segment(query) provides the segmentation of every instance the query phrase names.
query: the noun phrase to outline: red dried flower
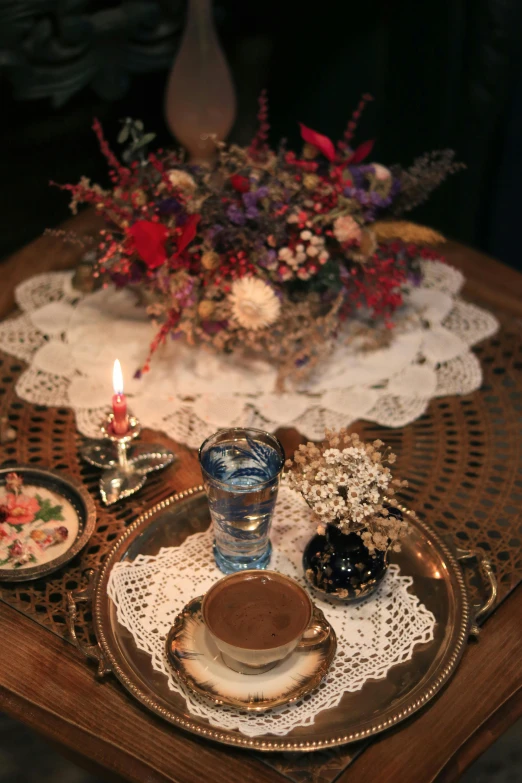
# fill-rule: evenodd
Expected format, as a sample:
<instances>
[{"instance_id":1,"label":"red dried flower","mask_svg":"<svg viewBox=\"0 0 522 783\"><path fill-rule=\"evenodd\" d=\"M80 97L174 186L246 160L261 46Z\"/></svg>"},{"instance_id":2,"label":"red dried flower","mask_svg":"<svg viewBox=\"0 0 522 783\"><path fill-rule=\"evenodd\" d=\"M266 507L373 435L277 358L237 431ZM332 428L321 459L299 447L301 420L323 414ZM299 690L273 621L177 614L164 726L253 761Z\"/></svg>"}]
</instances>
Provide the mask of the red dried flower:
<instances>
[{"instance_id":1,"label":"red dried flower","mask_svg":"<svg viewBox=\"0 0 522 783\"><path fill-rule=\"evenodd\" d=\"M249 148L250 155L255 158L259 157L266 153L268 149L268 131L270 130L270 126L268 122L268 104L267 93L265 89L263 89L259 98L259 110L257 117L259 124L258 130Z\"/></svg>"},{"instance_id":2,"label":"red dried flower","mask_svg":"<svg viewBox=\"0 0 522 783\"><path fill-rule=\"evenodd\" d=\"M336 154L333 142L327 137L311 129L300 123L301 135L304 141L316 147L329 161L333 162Z\"/></svg>"},{"instance_id":3,"label":"red dried flower","mask_svg":"<svg viewBox=\"0 0 522 783\"><path fill-rule=\"evenodd\" d=\"M140 257L146 264L149 269L153 270L165 263L167 256L165 246L165 242L168 234L168 230L164 225L141 219L128 228L128 234L133 241L136 251Z\"/></svg>"},{"instance_id":4,"label":"red dried flower","mask_svg":"<svg viewBox=\"0 0 522 783\"><path fill-rule=\"evenodd\" d=\"M197 228L200 218L200 214L193 214L188 219L178 239L177 248L176 252L172 258L175 259L182 254L185 249L196 236Z\"/></svg>"},{"instance_id":5,"label":"red dried flower","mask_svg":"<svg viewBox=\"0 0 522 783\"><path fill-rule=\"evenodd\" d=\"M250 183L248 178L239 174L235 174L230 177L230 182L232 186L237 192L242 193L247 193L250 189Z\"/></svg>"},{"instance_id":6,"label":"red dried flower","mask_svg":"<svg viewBox=\"0 0 522 783\"><path fill-rule=\"evenodd\" d=\"M355 165L360 163L369 155L373 148L374 144L374 140L368 140L359 145L353 153L347 160L345 165Z\"/></svg>"}]
</instances>

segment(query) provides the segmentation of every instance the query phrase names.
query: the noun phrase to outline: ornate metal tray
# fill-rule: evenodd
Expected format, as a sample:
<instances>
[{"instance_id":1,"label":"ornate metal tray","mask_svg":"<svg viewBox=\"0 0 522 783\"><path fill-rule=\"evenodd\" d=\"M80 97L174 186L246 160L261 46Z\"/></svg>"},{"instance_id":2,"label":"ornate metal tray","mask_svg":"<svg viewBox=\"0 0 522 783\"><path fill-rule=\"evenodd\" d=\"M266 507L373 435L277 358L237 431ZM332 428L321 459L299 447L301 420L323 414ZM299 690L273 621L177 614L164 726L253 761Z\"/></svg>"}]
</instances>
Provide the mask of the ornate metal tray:
<instances>
[{"instance_id":1,"label":"ornate metal tray","mask_svg":"<svg viewBox=\"0 0 522 783\"><path fill-rule=\"evenodd\" d=\"M107 594L108 577L114 562L134 558L139 554L155 555L161 547L179 545L188 535L206 528L210 522L206 497L200 486L163 501L138 518L117 541L105 560L97 577L88 588L69 595L69 627L73 637L77 601L93 601L93 617L98 644L88 647L78 643L84 654L98 662L98 675L112 672L139 702L168 721L186 730L225 744L266 751L310 751L357 741L393 726L425 705L443 686L455 670L471 633L478 633L476 618L490 610L495 598L496 591L489 564L483 561L480 568L491 584L491 595L482 608L470 607L457 557L473 557L474 553L461 550L456 553L423 522L412 519L412 530L400 553L393 556L392 561L399 563L402 573L413 576L415 592L423 603L434 612L437 621L434 641L416 647L412 660L393 668L386 679L367 683L360 692L346 694L336 708L320 712L312 726L296 728L282 738L272 735L250 738L235 730L218 730L189 712L184 699L179 694L171 692L163 675L153 670L148 656L137 649L129 632L118 623L115 609Z\"/></svg>"}]
</instances>

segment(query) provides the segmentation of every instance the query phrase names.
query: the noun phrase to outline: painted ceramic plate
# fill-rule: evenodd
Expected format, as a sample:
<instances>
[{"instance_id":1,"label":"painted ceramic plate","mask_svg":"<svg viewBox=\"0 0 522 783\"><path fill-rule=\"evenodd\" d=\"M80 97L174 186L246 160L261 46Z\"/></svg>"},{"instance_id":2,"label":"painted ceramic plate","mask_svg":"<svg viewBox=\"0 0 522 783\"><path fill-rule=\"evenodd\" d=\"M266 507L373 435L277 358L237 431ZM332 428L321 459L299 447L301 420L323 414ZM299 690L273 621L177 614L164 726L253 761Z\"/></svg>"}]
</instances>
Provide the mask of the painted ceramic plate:
<instances>
[{"instance_id":1,"label":"painted ceramic plate","mask_svg":"<svg viewBox=\"0 0 522 783\"><path fill-rule=\"evenodd\" d=\"M325 641L317 648L296 651L274 668L262 674L246 675L231 670L224 664L218 649L204 625L201 612L202 596L192 600L177 617L175 622L167 637L166 645L167 657L179 677L190 689L220 705L230 706L250 711L261 711L270 709L295 701L316 688L328 671L336 651L337 643L333 628ZM314 611L323 616L316 606Z\"/></svg>"},{"instance_id":2,"label":"painted ceramic plate","mask_svg":"<svg viewBox=\"0 0 522 783\"><path fill-rule=\"evenodd\" d=\"M24 581L39 578L58 569L76 555L87 542L94 530L96 515L94 503L85 489L72 479L59 473L28 466L18 466L0 469L0 581Z\"/></svg>"}]
</instances>

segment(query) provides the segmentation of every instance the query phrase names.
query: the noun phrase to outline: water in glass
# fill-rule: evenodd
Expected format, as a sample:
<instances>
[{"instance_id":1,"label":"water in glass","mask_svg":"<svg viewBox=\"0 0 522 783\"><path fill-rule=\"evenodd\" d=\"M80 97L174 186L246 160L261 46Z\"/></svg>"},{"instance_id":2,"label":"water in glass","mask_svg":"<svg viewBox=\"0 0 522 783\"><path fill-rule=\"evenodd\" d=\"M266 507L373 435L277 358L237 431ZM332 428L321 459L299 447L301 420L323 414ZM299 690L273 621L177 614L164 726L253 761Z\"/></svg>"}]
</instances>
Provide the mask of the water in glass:
<instances>
[{"instance_id":1,"label":"water in glass","mask_svg":"<svg viewBox=\"0 0 522 783\"><path fill-rule=\"evenodd\" d=\"M200 456L214 529L215 540L214 551L216 561L221 570L227 573L248 568L266 568L270 560L271 548L269 537L270 523L275 505L284 456L276 438L273 445L265 441L271 437L262 432L265 442L255 435L255 430L236 431L233 437L222 439L215 443L209 442L207 448L203 445Z\"/></svg>"}]
</instances>

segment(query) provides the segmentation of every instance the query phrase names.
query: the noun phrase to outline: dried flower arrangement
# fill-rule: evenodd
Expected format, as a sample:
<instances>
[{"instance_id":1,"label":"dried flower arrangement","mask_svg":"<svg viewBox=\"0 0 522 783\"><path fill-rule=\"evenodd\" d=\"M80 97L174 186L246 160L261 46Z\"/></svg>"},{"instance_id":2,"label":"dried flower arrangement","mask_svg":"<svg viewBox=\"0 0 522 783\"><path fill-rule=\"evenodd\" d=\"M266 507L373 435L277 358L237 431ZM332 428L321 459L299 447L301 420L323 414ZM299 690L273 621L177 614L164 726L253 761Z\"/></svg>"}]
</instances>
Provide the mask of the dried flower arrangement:
<instances>
[{"instance_id":1,"label":"dried flower arrangement","mask_svg":"<svg viewBox=\"0 0 522 783\"><path fill-rule=\"evenodd\" d=\"M300 445L293 458L286 461L288 482L291 487L301 493L311 508L318 525L318 532L324 535L327 524L333 524L343 533L360 532L362 540L372 554L376 551L399 550L401 538L408 529L407 523L390 513L384 498L391 499L397 489L407 486L407 482L393 477L389 467L397 458L379 439L371 443L363 443L357 434L342 429L338 432L326 431L325 439L319 446L312 443Z\"/></svg>"},{"instance_id":2,"label":"dried flower arrangement","mask_svg":"<svg viewBox=\"0 0 522 783\"><path fill-rule=\"evenodd\" d=\"M159 325L144 370L149 368L150 355L170 336L185 336L189 344L206 344L219 351L247 350L259 352L280 366L280 381L305 375L334 344L341 324L360 307L391 325L391 315L402 302L402 286L419 278L418 257L436 255L422 245L444 239L434 231L392 219L422 201L450 173L458 169L450 150L431 154L417 160L409 170L364 162L374 146L370 140L353 149L351 143L357 121L369 96L364 96L338 144L301 124L304 146L300 157L281 144L277 152L268 148L267 96L260 97L259 129L248 149L216 142L217 158L212 166L195 165L185 160L183 152L145 152L154 135L144 133L142 122L126 119L118 140L127 145L122 164L110 149L96 120L93 126L109 166L113 188L106 190L83 177L78 184L60 186L71 193L73 213L81 202L93 205L106 221L98 246L97 273L120 287L133 286L141 290L150 315Z\"/></svg>"}]
</instances>

